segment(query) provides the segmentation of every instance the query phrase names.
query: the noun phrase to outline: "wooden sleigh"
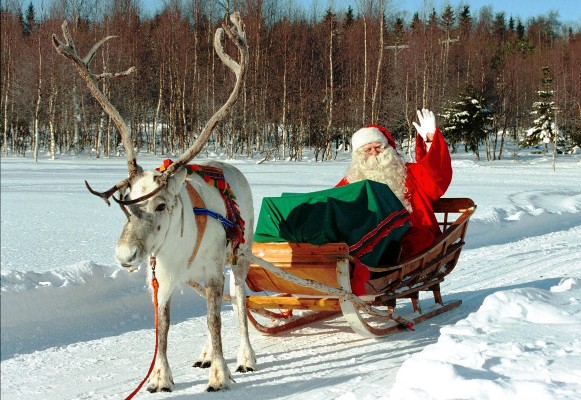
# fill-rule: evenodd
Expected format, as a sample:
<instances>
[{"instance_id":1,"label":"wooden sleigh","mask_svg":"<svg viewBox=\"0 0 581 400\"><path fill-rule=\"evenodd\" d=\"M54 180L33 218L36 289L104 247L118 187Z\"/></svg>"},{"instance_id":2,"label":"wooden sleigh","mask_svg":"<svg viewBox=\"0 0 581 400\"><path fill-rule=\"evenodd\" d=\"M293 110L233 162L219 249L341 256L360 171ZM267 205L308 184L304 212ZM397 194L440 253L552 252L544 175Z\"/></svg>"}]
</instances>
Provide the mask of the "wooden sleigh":
<instances>
[{"instance_id":1,"label":"wooden sleigh","mask_svg":"<svg viewBox=\"0 0 581 400\"><path fill-rule=\"evenodd\" d=\"M301 243L254 243L251 255L246 256L252 261L246 282L252 293L247 298L247 315L252 325L263 334L277 334L341 313L354 331L365 336L383 336L393 332L413 327L413 323L417 323L455 308L461 304L461 299L444 303L440 293L440 285L456 265L463 245L469 219L477 207L470 198L443 198L434 203L435 212L443 232L430 247L413 258L399 264L369 269L373 276L366 284L366 295L356 296L352 293L350 281L350 257L346 243L332 243L321 245ZM410 318L404 318L396 311L396 299L411 298L413 310ZM432 291L435 304L424 311L420 308L419 295L420 291Z\"/></svg>"}]
</instances>

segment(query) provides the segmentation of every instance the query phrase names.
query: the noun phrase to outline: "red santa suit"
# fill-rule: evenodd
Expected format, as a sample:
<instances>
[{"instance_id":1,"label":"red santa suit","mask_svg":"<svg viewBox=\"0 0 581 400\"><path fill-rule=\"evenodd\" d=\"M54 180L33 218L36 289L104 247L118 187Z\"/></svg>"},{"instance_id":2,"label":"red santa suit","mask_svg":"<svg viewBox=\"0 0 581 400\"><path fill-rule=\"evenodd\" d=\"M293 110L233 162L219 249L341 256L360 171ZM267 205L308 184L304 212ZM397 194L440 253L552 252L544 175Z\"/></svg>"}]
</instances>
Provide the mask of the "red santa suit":
<instances>
[{"instance_id":1,"label":"red santa suit","mask_svg":"<svg viewBox=\"0 0 581 400\"><path fill-rule=\"evenodd\" d=\"M446 143L440 131L437 127L429 150L425 141L420 135L416 135L416 163L406 163L407 174L405 184L407 190L406 197L412 206L411 221L411 226L400 241L402 251L400 259L404 260L431 246L437 236L442 232L435 217L432 203L443 195L451 183L452 175L451 157ZM376 127L385 135L390 145L395 148L395 142L388 131L383 127L376 125L368 125L368 127ZM342 186L350 183L345 176L336 186Z\"/></svg>"}]
</instances>

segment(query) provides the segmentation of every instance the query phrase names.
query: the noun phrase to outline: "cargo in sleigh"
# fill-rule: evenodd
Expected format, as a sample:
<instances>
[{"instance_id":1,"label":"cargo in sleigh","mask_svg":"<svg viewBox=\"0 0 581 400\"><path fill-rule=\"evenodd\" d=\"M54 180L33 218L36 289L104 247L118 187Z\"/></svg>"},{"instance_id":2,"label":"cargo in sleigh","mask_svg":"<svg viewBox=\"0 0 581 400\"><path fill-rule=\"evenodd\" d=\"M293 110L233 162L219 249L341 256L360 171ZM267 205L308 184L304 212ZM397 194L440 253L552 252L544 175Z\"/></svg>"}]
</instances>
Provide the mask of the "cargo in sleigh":
<instances>
[{"instance_id":1,"label":"cargo in sleigh","mask_svg":"<svg viewBox=\"0 0 581 400\"><path fill-rule=\"evenodd\" d=\"M442 233L429 248L412 257L402 261L398 260L396 243L406 229L406 219L392 213L376 213L381 209L386 209L383 185L370 181L364 181L358 187L351 185L352 193L347 188L336 197L337 189L333 189L333 205L320 205L320 197L309 194L308 201L296 194L284 195L272 205L267 198L263 203L251 255L246 255L252 262L247 278L247 285L251 292L247 299L247 314L253 326L264 334L276 334L341 313L354 331L365 336L383 336L393 332L413 327L413 323L419 322L457 307L461 304L461 300L443 302L440 292L440 285L456 265L463 245L469 219L477 206L468 198L441 198L434 203L434 208ZM376 235L350 245L345 241L333 240L338 230L351 241L362 233L350 234L371 216L373 223L381 228L371 229ZM364 207L354 207L364 211L339 227L336 222L347 202L353 209L353 202L366 203ZM410 318L403 318L396 308L396 299L410 298L414 309ZM432 291L435 304L422 311L418 297L421 291ZM359 277L356 268L366 268L363 280ZM334 221L331 227L325 226L327 221ZM279 236L292 237L290 242ZM353 256L355 250L360 250L357 257ZM301 241L306 236L311 243ZM327 195L326 191L321 191L323 198ZM306 224L304 218L311 218ZM269 234L275 231L283 234Z\"/></svg>"}]
</instances>

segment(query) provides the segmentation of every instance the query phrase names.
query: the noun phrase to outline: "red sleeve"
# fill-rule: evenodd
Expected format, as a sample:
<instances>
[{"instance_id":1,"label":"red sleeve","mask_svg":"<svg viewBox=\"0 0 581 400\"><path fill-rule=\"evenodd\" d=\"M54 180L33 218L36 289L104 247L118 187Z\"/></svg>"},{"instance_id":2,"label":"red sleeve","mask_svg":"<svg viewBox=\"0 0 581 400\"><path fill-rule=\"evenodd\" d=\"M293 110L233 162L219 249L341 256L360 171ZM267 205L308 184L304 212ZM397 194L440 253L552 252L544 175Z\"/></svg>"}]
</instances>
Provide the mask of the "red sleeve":
<instances>
[{"instance_id":1,"label":"red sleeve","mask_svg":"<svg viewBox=\"0 0 581 400\"><path fill-rule=\"evenodd\" d=\"M418 186L421 186L424 193L433 201L441 197L447 191L452 179L452 170L451 159L448 147L440 130L436 128L432 143L428 151L426 144L419 134L416 138L416 163L409 165L413 171L413 177L420 181Z\"/></svg>"},{"instance_id":2,"label":"red sleeve","mask_svg":"<svg viewBox=\"0 0 581 400\"><path fill-rule=\"evenodd\" d=\"M419 134L417 134L416 137L415 152L416 162L418 162L424 158L427 154L427 144Z\"/></svg>"},{"instance_id":3,"label":"red sleeve","mask_svg":"<svg viewBox=\"0 0 581 400\"><path fill-rule=\"evenodd\" d=\"M338 187L346 185L350 183L347 179L348 178L344 177L334 186L337 187Z\"/></svg>"}]
</instances>

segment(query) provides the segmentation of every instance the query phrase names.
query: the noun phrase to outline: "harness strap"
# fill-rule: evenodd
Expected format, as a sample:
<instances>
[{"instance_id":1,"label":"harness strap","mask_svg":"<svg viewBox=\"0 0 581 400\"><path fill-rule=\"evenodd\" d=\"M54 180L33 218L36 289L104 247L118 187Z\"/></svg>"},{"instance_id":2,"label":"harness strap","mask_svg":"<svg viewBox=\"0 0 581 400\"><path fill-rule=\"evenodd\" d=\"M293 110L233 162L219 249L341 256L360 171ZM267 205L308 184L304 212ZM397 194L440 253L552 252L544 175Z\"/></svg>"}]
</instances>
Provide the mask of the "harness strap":
<instances>
[{"instance_id":1,"label":"harness strap","mask_svg":"<svg viewBox=\"0 0 581 400\"><path fill-rule=\"evenodd\" d=\"M222 223L224 229L228 228L232 228L234 225L234 223L225 217L218 213L213 211L206 208L194 207L193 210L194 214L199 215L207 215L217 220Z\"/></svg>"},{"instance_id":2,"label":"harness strap","mask_svg":"<svg viewBox=\"0 0 581 400\"><path fill-rule=\"evenodd\" d=\"M207 220L207 215L203 214L195 214L196 226L197 224L198 232L195 245L191 255L188 260L188 267L192 263L199 249L203 235L205 231ZM205 208L205 204L199 194L187 180L185 184L193 208Z\"/></svg>"}]
</instances>

